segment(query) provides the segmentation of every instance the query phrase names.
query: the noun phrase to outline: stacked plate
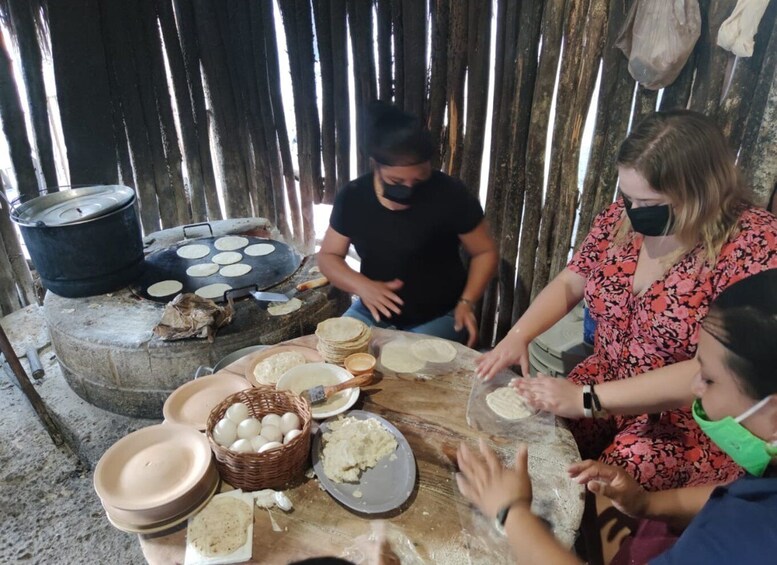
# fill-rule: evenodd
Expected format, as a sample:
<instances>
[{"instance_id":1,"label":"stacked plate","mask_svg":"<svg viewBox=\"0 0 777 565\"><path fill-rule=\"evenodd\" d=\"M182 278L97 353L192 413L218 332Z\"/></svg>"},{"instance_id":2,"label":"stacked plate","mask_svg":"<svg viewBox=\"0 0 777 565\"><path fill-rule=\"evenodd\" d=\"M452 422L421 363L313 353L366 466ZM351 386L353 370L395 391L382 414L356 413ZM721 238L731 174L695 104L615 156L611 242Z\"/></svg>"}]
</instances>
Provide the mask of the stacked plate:
<instances>
[{"instance_id":1,"label":"stacked plate","mask_svg":"<svg viewBox=\"0 0 777 565\"><path fill-rule=\"evenodd\" d=\"M127 435L108 449L97 464L94 474L94 486L111 523L123 531L148 534L167 530L182 523L202 509L217 491L220 477L212 460L211 450L206 436L190 426L166 423L144 428Z\"/></svg>"},{"instance_id":2,"label":"stacked plate","mask_svg":"<svg viewBox=\"0 0 777 565\"><path fill-rule=\"evenodd\" d=\"M318 324L315 334L318 338L317 350L323 356L325 361L336 364L342 365L346 357L355 353L367 352L371 336L371 328L357 319L346 317L326 319Z\"/></svg>"}]
</instances>

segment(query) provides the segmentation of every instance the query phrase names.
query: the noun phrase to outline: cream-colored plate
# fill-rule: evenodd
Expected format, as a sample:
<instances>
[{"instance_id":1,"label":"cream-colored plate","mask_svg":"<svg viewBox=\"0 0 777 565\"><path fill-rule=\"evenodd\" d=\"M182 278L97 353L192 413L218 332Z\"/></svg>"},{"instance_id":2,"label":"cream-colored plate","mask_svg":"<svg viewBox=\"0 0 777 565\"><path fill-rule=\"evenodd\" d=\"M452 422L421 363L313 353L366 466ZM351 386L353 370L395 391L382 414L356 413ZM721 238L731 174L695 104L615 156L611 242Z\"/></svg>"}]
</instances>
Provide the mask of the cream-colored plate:
<instances>
[{"instance_id":1,"label":"cream-colored plate","mask_svg":"<svg viewBox=\"0 0 777 565\"><path fill-rule=\"evenodd\" d=\"M304 365L300 365L289 370L281 376L276 386L276 390L288 390L298 394L320 384L329 385L345 381L353 378L352 374L341 367L328 363L309 363ZM322 404L311 406L312 417L316 419L325 419L344 412L353 406L359 397L360 388L356 387L336 393Z\"/></svg>"},{"instance_id":2,"label":"cream-colored plate","mask_svg":"<svg viewBox=\"0 0 777 565\"><path fill-rule=\"evenodd\" d=\"M287 351L295 351L301 353L306 359L308 363L324 361L321 355L314 349L307 347L295 345L278 345L280 346L271 347L255 353L250 356L245 367L244 377L255 387L268 386L257 381L254 375L254 370L259 363L275 354Z\"/></svg>"},{"instance_id":3,"label":"cream-colored plate","mask_svg":"<svg viewBox=\"0 0 777 565\"><path fill-rule=\"evenodd\" d=\"M227 397L237 392L251 388L251 384L243 378L233 374L216 374L202 377L186 383L175 390L166 400L163 407L163 415L166 422L191 426L201 431L205 431L208 418L212 410Z\"/></svg>"},{"instance_id":4,"label":"cream-colored plate","mask_svg":"<svg viewBox=\"0 0 777 565\"><path fill-rule=\"evenodd\" d=\"M200 481L207 471L211 460L211 450L206 436L193 427L171 423L165 423L140 429L119 440L105 452L96 466L94 474L94 487L99 497L109 505L125 510L145 510L162 507L179 499L187 493Z\"/></svg>"}]
</instances>

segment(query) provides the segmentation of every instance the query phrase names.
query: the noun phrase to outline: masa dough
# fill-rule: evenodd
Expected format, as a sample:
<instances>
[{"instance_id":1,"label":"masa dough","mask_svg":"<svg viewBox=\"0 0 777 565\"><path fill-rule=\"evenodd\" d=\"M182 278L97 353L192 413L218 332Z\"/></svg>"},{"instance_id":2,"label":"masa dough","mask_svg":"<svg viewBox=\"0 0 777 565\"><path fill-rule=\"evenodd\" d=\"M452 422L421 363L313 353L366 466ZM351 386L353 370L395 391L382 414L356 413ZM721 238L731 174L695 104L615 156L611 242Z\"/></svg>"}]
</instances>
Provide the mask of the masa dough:
<instances>
[{"instance_id":1,"label":"masa dough","mask_svg":"<svg viewBox=\"0 0 777 565\"><path fill-rule=\"evenodd\" d=\"M187 540L201 555L208 557L226 556L234 552L246 543L248 526L253 518L253 508L244 501L230 495L229 497L216 497L198 514L193 518L188 527Z\"/></svg>"},{"instance_id":2,"label":"masa dough","mask_svg":"<svg viewBox=\"0 0 777 565\"><path fill-rule=\"evenodd\" d=\"M414 356L426 362L441 363L445 363L453 361L457 354L455 347L447 341L440 339L422 339L413 342L410 348Z\"/></svg>"},{"instance_id":3,"label":"masa dough","mask_svg":"<svg viewBox=\"0 0 777 565\"><path fill-rule=\"evenodd\" d=\"M378 421L372 418L361 420L351 417L347 417L335 421L329 424L329 430L324 434L323 439L325 443L322 454L324 473L332 480L339 483L350 482L358 482L361 472L375 466L379 460L395 452L398 444L394 436Z\"/></svg>"},{"instance_id":4,"label":"masa dough","mask_svg":"<svg viewBox=\"0 0 777 565\"><path fill-rule=\"evenodd\" d=\"M267 308L268 315L276 316L280 316L288 314L300 309L302 303L298 298L293 298L285 302L274 302L269 304Z\"/></svg>"},{"instance_id":5,"label":"masa dough","mask_svg":"<svg viewBox=\"0 0 777 565\"><path fill-rule=\"evenodd\" d=\"M271 385L275 385L283 374L287 371L292 368L306 363L306 359L303 354L297 351L284 351L270 356L263 360L255 366L253 373L257 381L262 384Z\"/></svg>"},{"instance_id":6,"label":"masa dough","mask_svg":"<svg viewBox=\"0 0 777 565\"><path fill-rule=\"evenodd\" d=\"M242 260L242 254L238 252L232 251L227 251L216 254L212 259L213 262L222 265L227 265L237 263Z\"/></svg>"},{"instance_id":7,"label":"masa dough","mask_svg":"<svg viewBox=\"0 0 777 565\"><path fill-rule=\"evenodd\" d=\"M181 282L176 280L164 280L150 285L147 289L147 295L154 297L165 297L176 293L182 290L183 286Z\"/></svg>"},{"instance_id":8,"label":"masa dough","mask_svg":"<svg viewBox=\"0 0 777 565\"><path fill-rule=\"evenodd\" d=\"M420 370L425 366L425 362L414 355L409 344L406 340L399 340L390 342L384 345L381 350L380 357L380 362L384 368L397 373L414 373Z\"/></svg>"},{"instance_id":9,"label":"masa dough","mask_svg":"<svg viewBox=\"0 0 777 565\"><path fill-rule=\"evenodd\" d=\"M526 404L525 399L517 393L516 389L509 387L501 387L493 391L486 396L486 403L493 412L502 418L509 420L516 420L528 417L534 414L534 410Z\"/></svg>"},{"instance_id":10,"label":"masa dough","mask_svg":"<svg viewBox=\"0 0 777 565\"><path fill-rule=\"evenodd\" d=\"M190 266L186 271L186 274L191 277L205 277L210 276L214 274L219 271L219 265L212 263L201 263Z\"/></svg>"},{"instance_id":11,"label":"masa dough","mask_svg":"<svg viewBox=\"0 0 777 565\"><path fill-rule=\"evenodd\" d=\"M245 248L244 252L250 256L260 256L267 255L275 251L275 247L271 244L265 243L260 243L251 245Z\"/></svg>"},{"instance_id":12,"label":"masa dough","mask_svg":"<svg viewBox=\"0 0 777 565\"><path fill-rule=\"evenodd\" d=\"M249 241L247 238L238 236L227 236L219 238L215 241L214 246L218 251L233 251L244 247L248 245Z\"/></svg>"},{"instance_id":13,"label":"masa dough","mask_svg":"<svg viewBox=\"0 0 777 565\"><path fill-rule=\"evenodd\" d=\"M216 283L204 286L196 290L195 294L203 298L214 299L223 297L225 292L232 289L230 285L223 283Z\"/></svg>"},{"instance_id":14,"label":"masa dough","mask_svg":"<svg viewBox=\"0 0 777 565\"><path fill-rule=\"evenodd\" d=\"M250 265L243 263L239 263L237 264L232 264L224 266L220 269L219 274L224 277L239 277L248 273L253 269Z\"/></svg>"},{"instance_id":15,"label":"masa dough","mask_svg":"<svg viewBox=\"0 0 777 565\"><path fill-rule=\"evenodd\" d=\"M176 254L180 257L186 259L196 259L204 257L210 253L210 249L208 246L200 244L188 244L177 249Z\"/></svg>"}]
</instances>

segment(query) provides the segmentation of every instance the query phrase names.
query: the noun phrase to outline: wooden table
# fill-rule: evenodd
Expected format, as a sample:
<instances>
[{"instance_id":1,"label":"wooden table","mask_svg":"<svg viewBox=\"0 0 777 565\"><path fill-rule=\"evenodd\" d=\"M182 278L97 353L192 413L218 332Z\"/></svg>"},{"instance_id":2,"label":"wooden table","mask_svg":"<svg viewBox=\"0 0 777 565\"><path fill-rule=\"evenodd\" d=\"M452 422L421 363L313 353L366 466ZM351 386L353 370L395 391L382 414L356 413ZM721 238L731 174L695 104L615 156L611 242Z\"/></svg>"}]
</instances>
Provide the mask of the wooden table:
<instances>
[{"instance_id":1,"label":"wooden table","mask_svg":"<svg viewBox=\"0 0 777 565\"><path fill-rule=\"evenodd\" d=\"M442 449L449 452L463 440L475 445L481 434L467 425L467 407L477 352L457 344L458 355L449 374L429 378L414 378L377 375L376 382L362 390L361 398L355 407L379 414L395 425L405 436L415 455L418 472L416 489L403 507L387 517L389 532L415 550L427 563L496 563L510 560L508 555L486 555L477 548L479 536L472 534L473 514L456 488L453 465ZM369 536L373 525L369 518L357 515L338 503L319 487L318 481L312 479L286 493L295 505L289 514L272 509L272 517L281 531L274 531L268 511L257 508L255 512L253 559L250 563L285 564L294 560L323 555L342 556L357 545L353 539ZM571 462L579 460L579 453L570 431L558 424L550 437L546 429L522 431L523 440L528 440L536 509L550 520L557 536L566 546L571 546L582 516L583 506L582 490L567 479L565 469ZM186 528L161 536L139 536L147 561L153 565L183 563ZM286 342L315 348L316 336L305 336ZM246 358L227 366L223 371L242 375ZM373 329L373 337L385 340L401 332ZM491 438L499 445L505 441Z\"/></svg>"}]
</instances>

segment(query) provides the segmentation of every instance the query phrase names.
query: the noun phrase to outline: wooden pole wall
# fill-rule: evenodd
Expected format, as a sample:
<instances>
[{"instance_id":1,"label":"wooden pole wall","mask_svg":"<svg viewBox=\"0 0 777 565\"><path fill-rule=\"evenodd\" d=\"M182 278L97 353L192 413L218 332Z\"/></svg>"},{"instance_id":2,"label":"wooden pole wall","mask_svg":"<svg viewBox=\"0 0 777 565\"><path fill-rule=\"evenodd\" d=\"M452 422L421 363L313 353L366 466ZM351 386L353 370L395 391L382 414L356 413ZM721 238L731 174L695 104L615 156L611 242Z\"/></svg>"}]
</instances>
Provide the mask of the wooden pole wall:
<instances>
[{"instance_id":1,"label":"wooden pole wall","mask_svg":"<svg viewBox=\"0 0 777 565\"><path fill-rule=\"evenodd\" d=\"M499 272L481 302L481 343L486 346L499 339L535 296L565 265L571 250L583 240L597 214L613 200L617 186L615 155L630 126L657 108L693 108L714 117L727 135L758 201L765 203L777 177L775 80L777 3L770 3L759 27L753 57L738 59L716 45L717 32L737 0L700 0L703 27L699 40L677 79L660 94L635 84L624 56L614 45L635 0L261 0L73 0L66 3L49 0L0 0L0 15L7 19L23 71L16 77L10 62L16 51L4 46L5 61L0 72L0 108L18 185L28 197L56 178L47 93L41 77L47 58L45 34L49 34L68 169L74 183L124 182L137 189L142 226L146 232L183 223L260 214L275 222L281 234L311 252L319 234L313 232L314 204L332 203L338 190L355 175L368 172L364 110L374 98L390 101L422 118L429 128L438 149L432 162L465 182L473 194L485 193L485 213L500 249ZM28 278L8 260L16 248L6 243L0 250L0 270L15 277L16 307L30 296ZM12 308L11 286L0 290L2 308ZM29 95L22 99L13 85L25 81ZM587 124L593 132L590 140L582 137Z\"/></svg>"}]
</instances>

